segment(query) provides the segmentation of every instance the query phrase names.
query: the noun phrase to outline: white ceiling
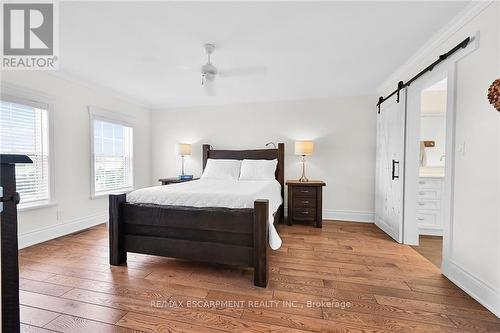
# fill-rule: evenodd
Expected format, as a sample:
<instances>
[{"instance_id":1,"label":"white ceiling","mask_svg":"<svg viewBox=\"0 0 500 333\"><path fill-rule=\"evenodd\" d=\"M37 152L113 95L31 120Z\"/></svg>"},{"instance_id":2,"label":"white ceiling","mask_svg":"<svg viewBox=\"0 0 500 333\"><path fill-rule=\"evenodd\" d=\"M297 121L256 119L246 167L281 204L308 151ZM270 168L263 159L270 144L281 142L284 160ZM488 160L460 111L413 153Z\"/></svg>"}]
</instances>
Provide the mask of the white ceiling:
<instances>
[{"instance_id":1,"label":"white ceiling","mask_svg":"<svg viewBox=\"0 0 500 333\"><path fill-rule=\"evenodd\" d=\"M63 72L101 87L105 87L155 107L236 103L375 94L377 86L465 7L467 2L435 2L196 2L60 2L60 62ZM244 74L256 70L255 74L216 78L216 97L207 96L201 87L200 66L207 61L202 45L207 42L215 43L217 47L211 62L222 71Z\"/></svg>"}]
</instances>

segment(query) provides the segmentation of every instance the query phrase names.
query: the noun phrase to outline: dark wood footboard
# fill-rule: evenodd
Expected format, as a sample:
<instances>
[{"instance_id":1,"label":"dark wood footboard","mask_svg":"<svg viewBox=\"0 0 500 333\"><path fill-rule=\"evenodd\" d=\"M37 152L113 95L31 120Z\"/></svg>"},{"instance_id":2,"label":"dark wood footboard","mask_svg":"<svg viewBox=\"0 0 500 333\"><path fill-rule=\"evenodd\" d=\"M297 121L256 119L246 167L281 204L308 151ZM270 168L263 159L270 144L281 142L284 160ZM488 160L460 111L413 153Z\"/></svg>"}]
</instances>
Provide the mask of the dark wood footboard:
<instances>
[{"instance_id":1,"label":"dark wood footboard","mask_svg":"<svg viewBox=\"0 0 500 333\"><path fill-rule=\"evenodd\" d=\"M268 213L269 207L268 200L256 200L253 209L204 208L177 206L163 206L147 204L133 204L127 203L125 194L109 195L109 231L110 265L122 265L126 263L128 252L156 255L204 262L242 266L254 268L254 285L266 288L268 281L268 259L267 255L268 239Z\"/></svg>"}]
</instances>

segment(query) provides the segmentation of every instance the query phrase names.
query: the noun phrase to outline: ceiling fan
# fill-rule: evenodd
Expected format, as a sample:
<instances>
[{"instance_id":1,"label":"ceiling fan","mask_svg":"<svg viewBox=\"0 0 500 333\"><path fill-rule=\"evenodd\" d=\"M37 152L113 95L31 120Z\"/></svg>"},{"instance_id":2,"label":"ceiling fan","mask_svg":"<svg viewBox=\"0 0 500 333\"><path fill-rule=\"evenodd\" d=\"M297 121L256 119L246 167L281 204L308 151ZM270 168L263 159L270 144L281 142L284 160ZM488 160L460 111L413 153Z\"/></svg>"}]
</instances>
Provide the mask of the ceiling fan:
<instances>
[{"instance_id":1,"label":"ceiling fan","mask_svg":"<svg viewBox=\"0 0 500 333\"><path fill-rule=\"evenodd\" d=\"M211 43L207 43L203 45L203 46L207 54L207 63L201 67L202 80L201 81L202 86L205 88L207 95L211 96L215 96L215 88L214 83L216 76L225 77L230 77L246 75L250 75L262 73L267 72L267 67L263 66L250 66L228 69L219 72L217 68L211 62L211 56L215 49L215 44Z\"/></svg>"},{"instance_id":2,"label":"ceiling fan","mask_svg":"<svg viewBox=\"0 0 500 333\"><path fill-rule=\"evenodd\" d=\"M217 68L211 63L211 55L215 49L215 44L207 43L203 45L207 55L207 63L201 67L202 79L201 83L205 88L207 95L212 96L215 94L214 87L213 83L218 72Z\"/></svg>"}]
</instances>

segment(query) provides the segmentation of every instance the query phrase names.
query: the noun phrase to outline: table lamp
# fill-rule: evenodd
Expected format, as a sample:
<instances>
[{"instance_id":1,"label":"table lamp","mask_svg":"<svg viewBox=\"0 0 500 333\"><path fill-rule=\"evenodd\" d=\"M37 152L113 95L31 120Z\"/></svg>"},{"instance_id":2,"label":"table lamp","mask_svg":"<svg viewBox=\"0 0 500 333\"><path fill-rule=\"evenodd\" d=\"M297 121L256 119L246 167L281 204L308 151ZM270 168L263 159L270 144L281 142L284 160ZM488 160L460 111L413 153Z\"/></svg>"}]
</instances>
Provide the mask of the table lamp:
<instances>
[{"instance_id":1,"label":"table lamp","mask_svg":"<svg viewBox=\"0 0 500 333\"><path fill-rule=\"evenodd\" d=\"M182 161L181 174L179 177L181 179L192 179L194 175L186 175L184 172L184 157L192 154L192 148L190 144L186 144L180 143L176 145L177 154L181 156Z\"/></svg>"},{"instance_id":2,"label":"table lamp","mask_svg":"<svg viewBox=\"0 0 500 333\"><path fill-rule=\"evenodd\" d=\"M295 155L297 155L301 156L302 166L302 175L300 179L299 178L299 182L306 182L309 180L308 179L305 175L305 156L309 156L313 154L314 146L314 145L313 141L296 141L295 144Z\"/></svg>"}]
</instances>

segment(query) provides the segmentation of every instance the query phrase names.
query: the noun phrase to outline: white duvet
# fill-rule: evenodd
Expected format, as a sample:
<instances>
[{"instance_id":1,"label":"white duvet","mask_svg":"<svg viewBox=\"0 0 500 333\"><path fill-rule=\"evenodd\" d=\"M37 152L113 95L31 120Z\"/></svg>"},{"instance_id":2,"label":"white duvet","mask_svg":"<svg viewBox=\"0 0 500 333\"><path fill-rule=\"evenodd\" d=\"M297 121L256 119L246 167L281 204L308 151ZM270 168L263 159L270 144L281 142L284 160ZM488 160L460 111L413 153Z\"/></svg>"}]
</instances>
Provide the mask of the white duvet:
<instances>
[{"instance_id":1,"label":"white duvet","mask_svg":"<svg viewBox=\"0 0 500 333\"><path fill-rule=\"evenodd\" d=\"M226 180L206 180L198 180L164 186L157 186L139 189L132 192L127 195L127 202L134 203L144 203L162 205L170 205L200 207L250 208L254 208L254 201L257 199L267 199L269 202L269 215L268 219L269 233L269 245L274 251L281 247L282 242L273 224L273 215L277 210L283 201L281 195L281 184L275 180L264 181Z\"/></svg>"}]
</instances>

